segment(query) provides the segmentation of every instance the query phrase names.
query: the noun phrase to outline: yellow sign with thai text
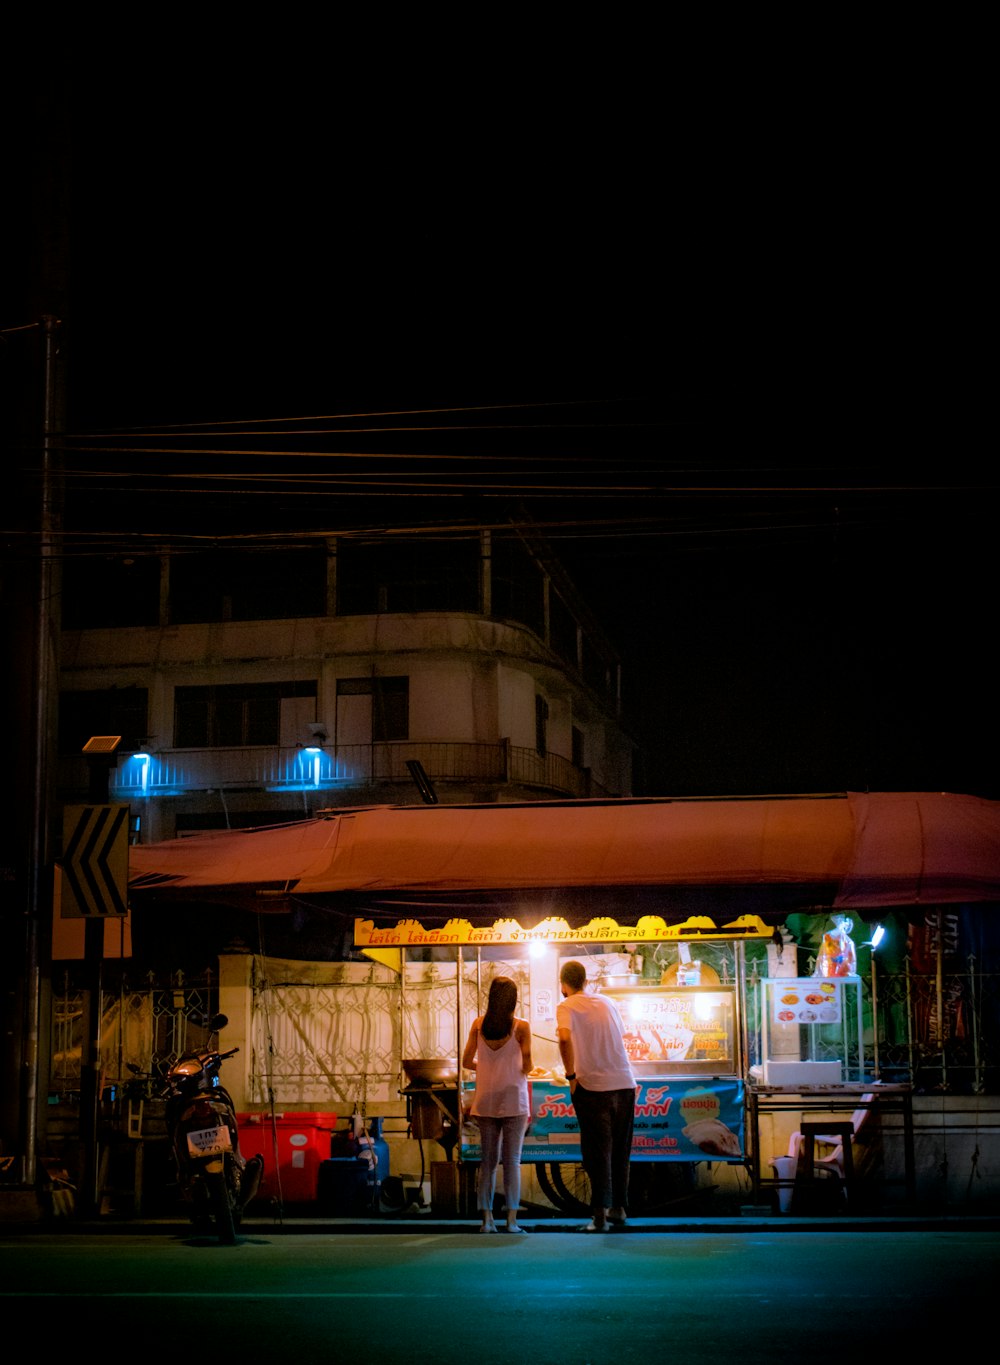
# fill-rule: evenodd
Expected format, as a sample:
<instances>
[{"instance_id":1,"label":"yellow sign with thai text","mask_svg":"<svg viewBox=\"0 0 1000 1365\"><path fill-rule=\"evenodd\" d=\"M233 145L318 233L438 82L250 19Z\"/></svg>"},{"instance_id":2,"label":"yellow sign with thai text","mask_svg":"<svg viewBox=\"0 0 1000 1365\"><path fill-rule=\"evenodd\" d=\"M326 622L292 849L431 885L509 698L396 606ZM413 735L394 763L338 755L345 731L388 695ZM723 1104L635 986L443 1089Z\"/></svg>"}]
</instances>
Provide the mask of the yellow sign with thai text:
<instances>
[{"instance_id":1,"label":"yellow sign with thai text","mask_svg":"<svg viewBox=\"0 0 1000 1365\"><path fill-rule=\"evenodd\" d=\"M770 939L774 931L756 916L744 915L729 923L720 923L706 916L694 916L683 922L669 925L659 916L644 916L634 925L620 925L612 918L595 918L585 925L571 926L562 918L549 918L530 928L524 928L514 919L497 920L492 926L474 926L467 920L454 918L441 927L426 928L416 919L405 919L392 926L377 925L371 920L355 919L354 944L360 948L390 948L412 946L481 946L538 943L644 943L686 940L749 940Z\"/></svg>"}]
</instances>

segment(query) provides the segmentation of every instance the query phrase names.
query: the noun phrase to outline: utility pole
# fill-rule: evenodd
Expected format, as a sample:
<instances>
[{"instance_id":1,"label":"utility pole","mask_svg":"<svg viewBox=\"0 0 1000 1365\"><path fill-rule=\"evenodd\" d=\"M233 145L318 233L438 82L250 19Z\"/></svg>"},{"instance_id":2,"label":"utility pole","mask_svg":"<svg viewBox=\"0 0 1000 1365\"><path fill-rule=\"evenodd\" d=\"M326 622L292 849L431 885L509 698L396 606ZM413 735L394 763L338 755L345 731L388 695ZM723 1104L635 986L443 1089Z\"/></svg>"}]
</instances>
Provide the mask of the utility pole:
<instances>
[{"instance_id":1,"label":"utility pole","mask_svg":"<svg viewBox=\"0 0 1000 1365\"><path fill-rule=\"evenodd\" d=\"M100 1157L98 1135L100 1104L101 1037L103 1010L103 975L104 919L91 917L84 924L85 943L84 950L86 984L84 994L79 1113L81 1156L81 1172L78 1193L79 1214L84 1217L95 1217L100 1211ZM114 748L88 754L89 782L89 800L97 806L107 805L109 797L110 771L115 761ZM118 737L114 737L116 749Z\"/></svg>"},{"instance_id":2,"label":"utility pole","mask_svg":"<svg viewBox=\"0 0 1000 1365\"><path fill-rule=\"evenodd\" d=\"M45 61L25 85L22 112L25 132L10 162L9 258L16 261L0 331L0 429L5 467L5 520L12 532L4 537L0 629L7 647L5 668L0 671L0 702L7 727L10 766L6 817L0 822L0 984L0 1142L4 1156L0 1185L5 1205L38 1210L38 1156L47 1135L56 727L60 649L62 527L64 486L62 444L67 398L66 327L69 293L71 201L72 85L58 61Z\"/></svg>"},{"instance_id":3,"label":"utility pole","mask_svg":"<svg viewBox=\"0 0 1000 1365\"><path fill-rule=\"evenodd\" d=\"M14 644L11 677L4 680L4 695L16 737L15 756L18 798L4 829L3 876L13 887L8 903L12 915L3 930L10 962L3 974L4 1010L4 1087L16 1077L11 1104L5 1096L2 1132L4 1150L17 1156L16 1184L34 1190L37 1174L38 1134L45 1121L40 1083L42 1028L42 983L52 909L52 855L51 838L60 621L62 474L58 437L61 430L62 394L58 343L60 319L44 314L38 322L3 331L11 348L16 332L19 352L11 368L25 380L28 394L38 400L38 344L41 340L41 413L29 398L19 441L23 454L20 482L23 525L7 586L11 601L5 604L4 624Z\"/></svg>"}]
</instances>

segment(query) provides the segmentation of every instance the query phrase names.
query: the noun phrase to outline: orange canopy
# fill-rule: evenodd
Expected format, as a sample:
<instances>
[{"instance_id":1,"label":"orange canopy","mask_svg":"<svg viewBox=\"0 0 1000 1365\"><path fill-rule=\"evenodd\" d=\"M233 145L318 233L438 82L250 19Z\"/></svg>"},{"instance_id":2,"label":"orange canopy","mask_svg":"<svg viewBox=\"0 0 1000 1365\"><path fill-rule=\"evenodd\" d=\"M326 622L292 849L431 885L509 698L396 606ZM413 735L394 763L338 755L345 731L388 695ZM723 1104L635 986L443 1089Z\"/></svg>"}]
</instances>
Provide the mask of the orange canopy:
<instances>
[{"instance_id":1,"label":"orange canopy","mask_svg":"<svg viewBox=\"0 0 1000 1365\"><path fill-rule=\"evenodd\" d=\"M332 811L314 819L268 828L197 836L130 849L130 889L133 905L149 893L162 895L242 891L259 901L269 893L362 897L390 893L394 896L585 888L801 888L833 909L1000 901L1000 802L946 793L850 793L845 795L731 799L652 799L526 803L514 805L372 807Z\"/></svg>"}]
</instances>

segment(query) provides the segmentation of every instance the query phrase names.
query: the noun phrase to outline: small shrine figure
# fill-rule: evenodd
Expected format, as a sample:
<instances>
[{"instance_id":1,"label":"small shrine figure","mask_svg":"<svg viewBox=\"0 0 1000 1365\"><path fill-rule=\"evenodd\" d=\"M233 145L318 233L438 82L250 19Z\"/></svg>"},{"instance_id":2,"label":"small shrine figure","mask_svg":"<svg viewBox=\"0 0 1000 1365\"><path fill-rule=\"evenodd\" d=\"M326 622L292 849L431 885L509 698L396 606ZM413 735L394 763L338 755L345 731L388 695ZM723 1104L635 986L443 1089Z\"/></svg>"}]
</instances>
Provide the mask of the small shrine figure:
<instances>
[{"instance_id":1,"label":"small shrine figure","mask_svg":"<svg viewBox=\"0 0 1000 1365\"><path fill-rule=\"evenodd\" d=\"M825 932L819 951L814 972L814 977L842 977L856 974L856 956L855 945L850 936L853 926L852 919L842 915L835 915L833 919L833 928Z\"/></svg>"}]
</instances>

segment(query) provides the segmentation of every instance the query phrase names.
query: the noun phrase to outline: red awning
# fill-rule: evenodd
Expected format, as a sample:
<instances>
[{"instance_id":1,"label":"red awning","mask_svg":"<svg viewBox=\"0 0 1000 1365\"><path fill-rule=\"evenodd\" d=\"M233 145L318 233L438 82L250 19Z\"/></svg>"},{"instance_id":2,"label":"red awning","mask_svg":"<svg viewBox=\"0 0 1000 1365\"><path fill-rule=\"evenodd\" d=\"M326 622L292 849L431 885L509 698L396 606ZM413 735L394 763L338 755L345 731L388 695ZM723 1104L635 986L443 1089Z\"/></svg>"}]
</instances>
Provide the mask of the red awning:
<instances>
[{"instance_id":1,"label":"red awning","mask_svg":"<svg viewBox=\"0 0 1000 1365\"><path fill-rule=\"evenodd\" d=\"M197 836L130 849L130 886L134 900L145 891L252 888L286 891L296 895L393 892L442 893L559 888L828 886L832 908L1000 901L1000 802L944 793L877 793L814 797L546 802L513 805L370 807L272 828Z\"/></svg>"}]
</instances>

